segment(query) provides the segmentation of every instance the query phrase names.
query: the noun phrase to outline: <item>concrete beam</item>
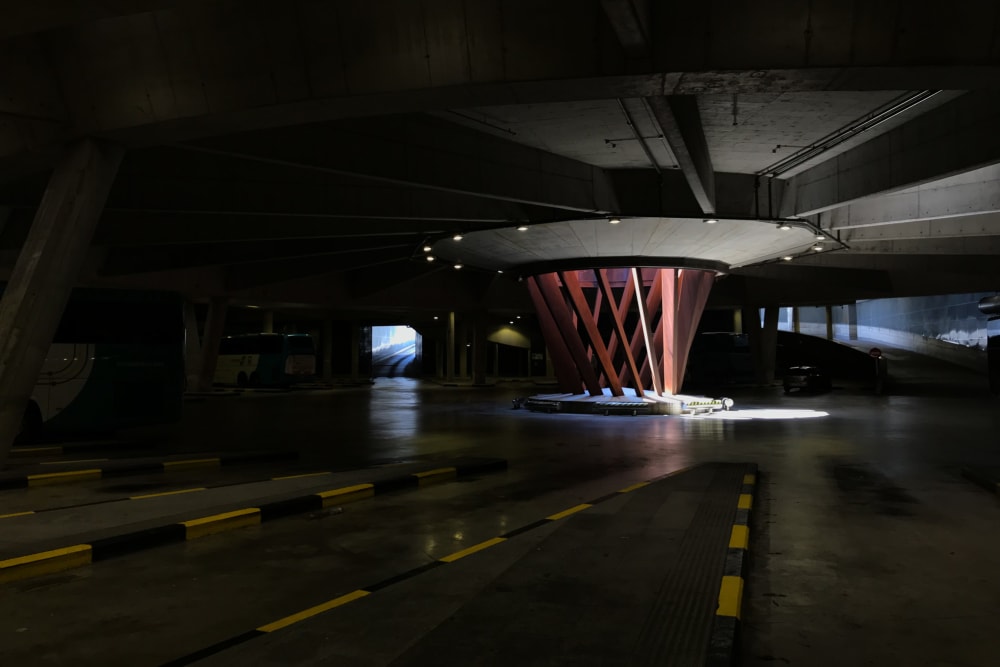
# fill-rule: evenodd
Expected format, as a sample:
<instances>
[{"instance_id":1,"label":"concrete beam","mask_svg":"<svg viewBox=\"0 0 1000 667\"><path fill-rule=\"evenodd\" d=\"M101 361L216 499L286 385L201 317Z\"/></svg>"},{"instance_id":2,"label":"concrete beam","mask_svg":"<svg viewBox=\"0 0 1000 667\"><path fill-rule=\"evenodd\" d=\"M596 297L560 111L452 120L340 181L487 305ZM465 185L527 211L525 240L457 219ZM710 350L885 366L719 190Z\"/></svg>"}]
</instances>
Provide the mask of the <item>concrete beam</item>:
<instances>
[{"instance_id":1,"label":"concrete beam","mask_svg":"<svg viewBox=\"0 0 1000 667\"><path fill-rule=\"evenodd\" d=\"M460 230L465 232L511 225L506 222L463 222L459 224L447 221L421 220L366 219L349 216L240 215L208 213L185 213L130 211L107 211L103 216L94 241L108 247L225 243L303 239L342 239L348 242L352 239L379 239L387 245L409 239L411 247L423 238L453 233ZM9 247L14 234L0 233L0 248Z\"/></svg>"},{"instance_id":2,"label":"concrete beam","mask_svg":"<svg viewBox=\"0 0 1000 667\"><path fill-rule=\"evenodd\" d=\"M400 257L408 257L413 251L418 240L396 239L389 243L379 238L356 238L351 239L317 240L280 240L216 243L199 245L135 246L114 249L109 252L100 272L100 276L110 276L194 268L208 266L231 266L297 258L302 260L313 257L341 258L336 264L345 268L349 267L355 259L369 252L393 251Z\"/></svg>"},{"instance_id":3,"label":"concrete beam","mask_svg":"<svg viewBox=\"0 0 1000 667\"><path fill-rule=\"evenodd\" d=\"M844 229L893 224L903 222L962 216L978 216L985 213L1000 212L1000 165L993 165L971 171L903 190L857 201L848 205L820 213L819 222L824 228Z\"/></svg>"},{"instance_id":4,"label":"concrete beam","mask_svg":"<svg viewBox=\"0 0 1000 667\"><path fill-rule=\"evenodd\" d=\"M341 274L347 271L370 267L381 267L382 271L392 274L397 267L412 263L423 268L423 265L411 260L409 255L401 255L398 249L393 248L387 249L374 248L347 254L337 253L234 265L225 269L225 284L229 290L239 290L317 276L332 274Z\"/></svg>"},{"instance_id":5,"label":"concrete beam","mask_svg":"<svg viewBox=\"0 0 1000 667\"><path fill-rule=\"evenodd\" d=\"M649 56L651 52L650 39L650 25L649 4L648 0L601 0L601 4L625 54L631 58L643 58Z\"/></svg>"},{"instance_id":6,"label":"concrete beam","mask_svg":"<svg viewBox=\"0 0 1000 667\"><path fill-rule=\"evenodd\" d=\"M73 25L43 40L56 75L39 79L49 85L59 81L75 133L99 133L134 147L250 129L394 112L413 112L505 104L678 94L767 92L801 90L972 89L994 86L999 77L996 26L989 3L956 0L948 22L917 19L938 14L940 6L928 0L893 5L885 3L727 3L725 11L712 11L713 3L653 3L650 35L660 36L649 64L636 71L598 6L571 0L531 3L386 0L378 3L351 0L335 3L264 0L253 3L177 3L154 12L115 16L131 11L122 4L74 17L64 2L40 23L10 29L16 32L54 25ZM21 169L24 151L0 151ZM137 8L161 7L157 0L145 0ZM16 64L22 55L15 52L1 61Z\"/></svg>"},{"instance_id":7,"label":"concrete beam","mask_svg":"<svg viewBox=\"0 0 1000 667\"><path fill-rule=\"evenodd\" d=\"M1000 237L1000 213L986 213L984 214L906 222L844 229L840 230L842 239L853 247L865 247L875 242L888 241L916 240L924 244L933 243L948 247L944 240L967 238ZM957 252L958 244L953 244Z\"/></svg>"},{"instance_id":8,"label":"concrete beam","mask_svg":"<svg viewBox=\"0 0 1000 667\"><path fill-rule=\"evenodd\" d=\"M832 158L789 179L781 207L782 216L816 214L863 198L928 182L1000 162L1000 134L994 130L1000 122L1000 90L992 89L970 92L869 141Z\"/></svg>"},{"instance_id":9,"label":"concrete beam","mask_svg":"<svg viewBox=\"0 0 1000 667\"><path fill-rule=\"evenodd\" d=\"M714 173L702 125L696 96L673 96L666 97L651 97L647 99L654 116L677 161L678 165L703 213L707 215L714 215L716 211Z\"/></svg>"},{"instance_id":10,"label":"concrete beam","mask_svg":"<svg viewBox=\"0 0 1000 667\"><path fill-rule=\"evenodd\" d=\"M850 255L860 254L879 255L916 255L920 256L933 255L956 256L966 254L971 256L1000 255L1000 236L966 236L962 237L942 238L937 237L905 239L872 240L862 240L852 241ZM1000 262L996 263L1000 272Z\"/></svg>"},{"instance_id":11,"label":"concrete beam","mask_svg":"<svg viewBox=\"0 0 1000 667\"><path fill-rule=\"evenodd\" d=\"M222 137L184 146L188 150L283 166L287 168L360 178L381 183L596 214L616 213L619 207L610 180L602 169L427 116L397 116L388 118L292 127Z\"/></svg>"}]
</instances>

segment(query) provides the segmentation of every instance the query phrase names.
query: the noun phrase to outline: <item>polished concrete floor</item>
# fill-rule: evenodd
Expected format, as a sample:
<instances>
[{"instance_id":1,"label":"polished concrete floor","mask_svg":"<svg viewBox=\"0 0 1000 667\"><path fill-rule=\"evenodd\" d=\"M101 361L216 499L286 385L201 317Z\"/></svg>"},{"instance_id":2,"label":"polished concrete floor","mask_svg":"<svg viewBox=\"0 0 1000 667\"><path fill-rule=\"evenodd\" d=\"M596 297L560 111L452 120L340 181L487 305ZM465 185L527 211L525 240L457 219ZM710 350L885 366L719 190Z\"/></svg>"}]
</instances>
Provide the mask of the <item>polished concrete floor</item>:
<instances>
[{"instance_id":1,"label":"polished concrete floor","mask_svg":"<svg viewBox=\"0 0 1000 667\"><path fill-rule=\"evenodd\" d=\"M510 461L509 473L426 489L418 494L380 497L345 507L343 512L298 517L180 545L169 546L78 570L0 587L0 663L24 665L155 665L365 583L410 568L622 486L705 461L753 461L761 474L751 533L751 564L743 621L743 664L993 666L1000 649L1000 583L996 565L1000 551L1000 501L959 476L962 465L1000 466L1000 404L985 392L984 378L946 365L899 353L891 370L898 379L889 395L876 396L863 387L836 386L829 394L784 396L780 387L734 390L735 411L707 417L616 417L537 414L511 408L511 399L537 391L521 384L482 389L447 387L400 378L379 380L373 387L218 398L188 404L182 425L138 434L165 452L288 447L300 451L299 467L354 467L459 455L504 457ZM113 493L107 484L90 483L59 491L61 503ZM396 600L391 612L429 623L416 601ZM503 554L483 558L481 567L504 569ZM24 505L25 494L0 496ZM532 537L517 548L531 549Z\"/></svg>"}]
</instances>

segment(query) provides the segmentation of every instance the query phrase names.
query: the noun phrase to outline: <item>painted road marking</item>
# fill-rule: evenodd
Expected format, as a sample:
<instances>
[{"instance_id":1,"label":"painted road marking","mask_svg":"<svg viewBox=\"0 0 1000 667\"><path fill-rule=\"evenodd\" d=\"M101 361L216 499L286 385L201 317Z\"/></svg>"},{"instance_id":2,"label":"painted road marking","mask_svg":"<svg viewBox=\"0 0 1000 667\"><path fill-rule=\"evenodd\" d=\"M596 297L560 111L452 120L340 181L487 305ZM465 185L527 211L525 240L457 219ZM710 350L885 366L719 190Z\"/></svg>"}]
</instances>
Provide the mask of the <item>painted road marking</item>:
<instances>
[{"instance_id":1,"label":"painted road marking","mask_svg":"<svg viewBox=\"0 0 1000 667\"><path fill-rule=\"evenodd\" d=\"M129 497L128 499L133 500L145 499L175 495L183 494L207 490L207 487L195 487L197 488L192 488L170 491L138 495Z\"/></svg>"},{"instance_id":2,"label":"painted road marking","mask_svg":"<svg viewBox=\"0 0 1000 667\"><path fill-rule=\"evenodd\" d=\"M649 485L651 482L641 482L631 485L619 490L618 493L628 493L644 487Z\"/></svg>"},{"instance_id":3,"label":"painted road marking","mask_svg":"<svg viewBox=\"0 0 1000 667\"><path fill-rule=\"evenodd\" d=\"M376 583L362 588L271 623L259 627L255 630L231 637L194 653L179 658L168 663L172 667L190 664L243 643L263 634L272 632L367 596L375 592L428 571L464 558L506 541L515 536L554 522L587 509L597 502L619 497L620 493L612 493L593 503L580 504L485 541ZM678 475L693 468L686 468L626 488L632 490Z\"/></svg>"},{"instance_id":4,"label":"painted road marking","mask_svg":"<svg viewBox=\"0 0 1000 667\"><path fill-rule=\"evenodd\" d=\"M592 504L584 503L546 517L549 521L556 521L589 508L592 507Z\"/></svg>"},{"instance_id":5,"label":"painted road marking","mask_svg":"<svg viewBox=\"0 0 1000 667\"><path fill-rule=\"evenodd\" d=\"M162 464L164 471L170 472L219 467L221 464L220 458L215 457L211 458L195 459L171 461L164 461Z\"/></svg>"},{"instance_id":6,"label":"painted road marking","mask_svg":"<svg viewBox=\"0 0 1000 667\"><path fill-rule=\"evenodd\" d=\"M297 613L293 614L274 622L258 627L257 630L261 632L268 633L276 631L327 611L372 594L365 590L359 589L352 592L333 599Z\"/></svg>"},{"instance_id":7,"label":"painted road marking","mask_svg":"<svg viewBox=\"0 0 1000 667\"><path fill-rule=\"evenodd\" d=\"M506 541L506 538L500 537L495 537L462 550L441 558L439 560L446 563L450 563Z\"/></svg>"},{"instance_id":8,"label":"painted road marking","mask_svg":"<svg viewBox=\"0 0 1000 667\"><path fill-rule=\"evenodd\" d=\"M69 460L63 461L44 461L39 463L39 465L55 465L72 464L96 462L105 462L111 460L107 458L94 458L92 459Z\"/></svg>"},{"instance_id":9,"label":"painted road marking","mask_svg":"<svg viewBox=\"0 0 1000 667\"><path fill-rule=\"evenodd\" d=\"M0 514L0 519L17 517L22 516L35 514L35 511L23 511L19 512L4 514Z\"/></svg>"},{"instance_id":10,"label":"painted road marking","mask_svg":"<svg viewBox=\"0 0 1000 667\"><path fill-rule=\"evenodd\" d=\"M100 469L87 469L83 470L49 473L43 473L27 475L28 486L42 486L76 482L84 480L100 479L102 472Z\"/></svg>"},{"instance_id":11,"label":"painted road marking","mask_svg":"<svg viewBox=\"0 0 1000 667\"><path fill-rule=\"evenodd\" d=\"M748 510L752 509L752 494L740 494L738 504L738 509L744 509Z\"/></svg>"},{"instance_id":12,"label":"painted road marking","mask_svg":"<svg viewBox=\"0 0 1000 667\"><path fill-rule=\"evenodd\" d=\"M273 481L292 479L312 477L323 476L333 474L329 471L321 471L323 472L306 473L291 475L274 477L270 478Z\"/></svg>"}]
</instances>

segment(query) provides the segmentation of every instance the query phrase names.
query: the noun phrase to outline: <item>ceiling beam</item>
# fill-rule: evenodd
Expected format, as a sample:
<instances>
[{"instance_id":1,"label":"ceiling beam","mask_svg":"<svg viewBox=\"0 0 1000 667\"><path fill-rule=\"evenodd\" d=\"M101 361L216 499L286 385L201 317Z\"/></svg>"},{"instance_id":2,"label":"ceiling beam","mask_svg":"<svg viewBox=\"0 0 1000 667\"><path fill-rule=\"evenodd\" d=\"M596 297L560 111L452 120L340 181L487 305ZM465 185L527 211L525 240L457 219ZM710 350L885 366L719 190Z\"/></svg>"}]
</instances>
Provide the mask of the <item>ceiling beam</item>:
<instances>
[{"instance_id":1,"label":"ceiling beam","mask_svg":"<svg viewBox=\"0 0 1000 667\"><path fill-rule=\"evenodd\" d=\"M900 191L860 200L819 214L819 225L831 229L854 229L862 227L892 225L914 221L965 216L981 217L984 213L1000 212L1000 165L993 165L931 182Z\"/></svg>"},{"instance_id":2,"label":"ceiling beam","mask_svg":"<svg viewBox=\"0 0 1000 667\"><path fill-rule=\"evenodd\" d=\"M851 228L837 230L843 240L853 247L885 241L899 241L908 240L919 241L922 245L939 244L943 247L951 247L946 241L971 237L988 240L984 237L1000 237L1000 212L982 214L921 220L882 225ZM964 243L958 245L968 245Z\"/></svg>"},{"instance_id":3,"label":"ceiling beam","mask_svg":"<svg viewBox=\"0 0 1000 667\"><path fill-rule=\"evenodd\" d=\"M649 37L649 5L648 0L601 0L602 7L626 55L631 58L644 58L649 56L651 52Z\"/></svg>"},{"instance_id":4,"label":"ceiling beam","mask_svg":"<svg viewBox=\"0 0 1000 667\"><path fill-rule=\"evenodd\" d=\"M510 223L463 222L460 226L446 221L424 220L361 219L348 216L312 216L272 215L147 211L104 211L94 242L108 247L195 244L256 241L278 241L294 239L379 239L384 243L394 243L398 239L407 239L414 244L424 239L453 233L459 230L465 232L506 226ZM17 240L12 245L6 232L0 236L0 247L19 247ZM22 242L29 222L23 225Z\"/></svg>"},{"instance_id":5,"label":"ceiling beam","mask_svg":"<svg viewBox=\"0 0 1000 667\"><path fill-rule=\"evenodd\" d=\"M780 210L783 216L810 215L848 204L856 200L917 185L1000 162L1000 133L995 131L1000 122L1000 89L971 91L912 120L788 179Z\"/></svg>"},{"instance_id":6,"label":"ceiling beam","mask_svg":"<svg viewBox=\"0 0 1000 667\"><path fill-rule=\"evenodd\" d=\"M409 255L403 256L395 249L372 248L348 253L329 253L321 255L264 261L250 264L239 264L226 267L224 280L228 289L241 290L318 276L334 275L343 276L346 272L371 266L398 267L408 263L423 265L410 259Z\"/></svg>"},{"instance_id":7,"label":"ceiling beam","mask_svg":"<svg viewBox=\"0 0 1000 667\"><path fill-rule=\"evenodd\" d=\"M706 139L702 126L697 97L684 95L648 97L647 100L664 137L669 145L686 180L702 212L707 215L714 215L716 211L714 173Z\"/></svg>"},{"instance_id":8,"label":"ceiling beam","mask_svg":"<svg viewBox=\"0 0 1000 667\"><path fill-rule=\"evenodd\" d=\"M306 173L315 172L365 179L373 182L595 214L617 213L618 205L610 179L602 169L427 116L410 115L292 127L226 136L183 145L186 150L281 166Z\"/></svg>"},{"instance_id":9,"label":"ceiling beam","mask_svg":"<svg viewBox=\"0 0 1000 667\"><path fill-rule=\"evenodd\" d=\"M328 259L339 258L336 262L339 267L350 267L355 260L366 252L393 253L399 257L408 258L414 249L414 243L397 241L388 244L381 240L362 238L358 239L269 241L214 243L201 245L169 246L148 246L115 248L110 251L101 270L101 275L109 276L212 266L229 266L291 259L302 260L316 256Z\"/></svg>"}]
</instances>

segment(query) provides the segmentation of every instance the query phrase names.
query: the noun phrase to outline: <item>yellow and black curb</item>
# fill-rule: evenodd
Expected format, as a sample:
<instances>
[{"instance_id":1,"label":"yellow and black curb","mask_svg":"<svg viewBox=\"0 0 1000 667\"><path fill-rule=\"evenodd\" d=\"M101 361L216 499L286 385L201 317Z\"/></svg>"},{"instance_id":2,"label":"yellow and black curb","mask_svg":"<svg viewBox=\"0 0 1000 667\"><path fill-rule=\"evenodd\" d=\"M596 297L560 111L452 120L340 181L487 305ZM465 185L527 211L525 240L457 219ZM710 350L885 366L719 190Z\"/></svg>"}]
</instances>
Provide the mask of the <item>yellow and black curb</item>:
<instances>
[{"instance_id":1,"label":"yellow and black curb","mask_svg":"<svg viewBox=\"0 0 1000 667\"><path fill-rule=\"evenodd\" d=\"M297 451L278 451L246 452L157 461L144 460L138 461L109 461L99 466L78 469L21 474L0 473L0 490L14 489L89 481L113 477L140 474L152 474L224 467L238 464L290 460L297 458Z\"/></svg>"},{"instance_id":2,"label":"yellow and black curb","mask_svg":"<svg viewBox=\"0 0 1000 667\"><path fill-rule=\"evenodd\" d=\"M740 494L738 498L735 518L732 527L724 569L719 591L718 604L710 637L706 667L729 667L738 664L738 654L742 605L748 569L749 526L758 474L756 464L747 464Z\"/></svg>"},{"instance_id":3,"label":"yellow and black curb","mask_svg":"<svg viewBox=\"0 0 1000 667\"><path fill-rule=\"evenodd\" d=\"M971 468L962 468L961 472L962 476L984 489L1000 496L1000 474L993 472L987 472Z\"/></svg>"},{"instance_id":4,"label":"yellow and black curb","mask_svg":"<svg viewBox=\"0 0 1000 667\"><path fill-rule=\"evenodd\" d=\"M564 519L599 504L632 492L659 481L687 472L692 468L686 468L647 481L639 482L587 502L576 505L515 529L409 570L336 597L238 635L233 636L197 651L166 663L160 667L180 667L188 665L254 639L280 630L323 613L369 596L379 591L439 567L445 566L503 543L508 540L538 528Z\"/></svg>"},{"instance_id":5,"label":"yellow and black curb","mask_svg":"<svg viewBox=\"0 0 1000 667\"><path fill-rule=\"evenodd\" d=\"M163 525L99 539L86 543L0 560L0 584L58 572L119 556L167 544L186 541L283 517L318 510L404 489L417 488L463 476L506 470L508 461L500 459L474 459L452 466L395 476L290 498L226 512Z\"/></svg>"}]
</instances>

